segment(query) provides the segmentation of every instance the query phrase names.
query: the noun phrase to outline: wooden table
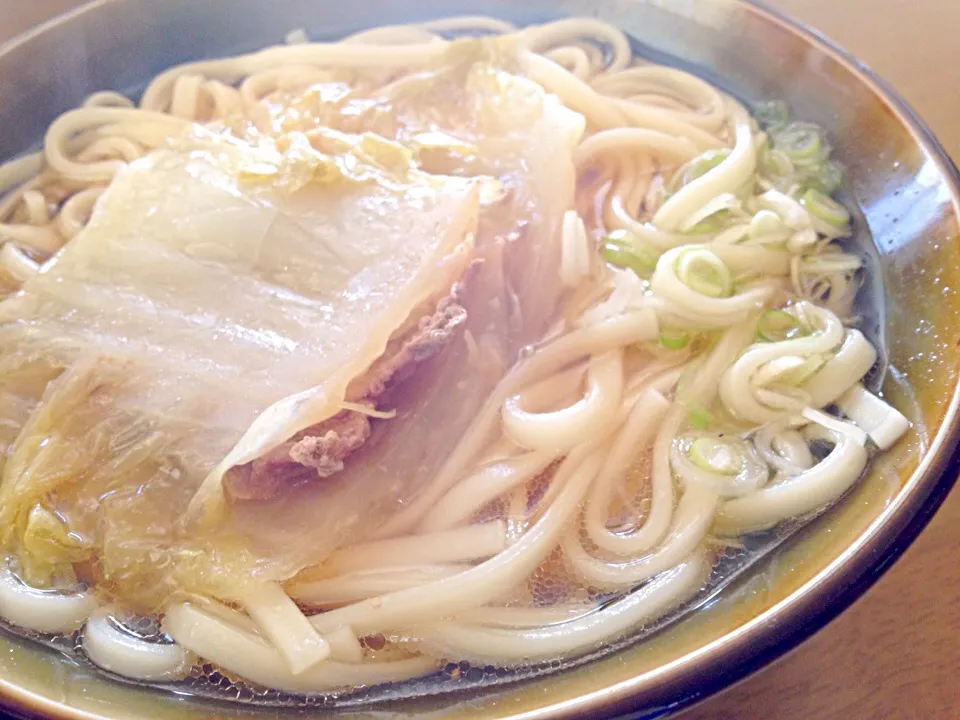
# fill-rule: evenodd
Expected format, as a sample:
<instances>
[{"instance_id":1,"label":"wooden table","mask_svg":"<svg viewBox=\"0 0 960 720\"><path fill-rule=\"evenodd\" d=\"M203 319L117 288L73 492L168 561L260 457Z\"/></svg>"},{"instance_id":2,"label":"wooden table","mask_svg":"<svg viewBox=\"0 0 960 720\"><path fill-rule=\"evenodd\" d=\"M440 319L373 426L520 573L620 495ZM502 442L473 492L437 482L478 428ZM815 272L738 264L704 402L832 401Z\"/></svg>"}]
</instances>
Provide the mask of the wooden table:
<instances>
[{"instance_id":1,"label":"wooden table","mask_svg":"<svg viewBox=\"0 0 960 720\"><path fill-rule=\"evenodd\" d=\"M956 677L960 663L960 489L954 491L936 517L902 559L857 603L833 623L783 659L726 692L680 715L679 720L949 720L960 718L960 682ZM960 163L960 48L955 35L960 26L960 0L770 0L772 4L819 29L849 49L893 84L928 122L953 157ZM0 38L16 33L49 16L79 4L77 0L0 0Z\"/></svg>"}]
</instances>

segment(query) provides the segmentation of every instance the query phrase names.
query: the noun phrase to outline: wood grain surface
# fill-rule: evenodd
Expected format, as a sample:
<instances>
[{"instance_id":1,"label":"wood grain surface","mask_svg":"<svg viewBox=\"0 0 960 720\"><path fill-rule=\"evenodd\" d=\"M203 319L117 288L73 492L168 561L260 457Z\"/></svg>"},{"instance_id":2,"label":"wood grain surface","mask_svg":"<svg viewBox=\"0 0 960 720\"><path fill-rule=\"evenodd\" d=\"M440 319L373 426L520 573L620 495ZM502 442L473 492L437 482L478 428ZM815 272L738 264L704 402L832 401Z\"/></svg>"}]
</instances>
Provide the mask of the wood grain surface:
<instances>
[{"instance_id":1,"label":"wood grain surface","mask_svg":"<svg viewBox=\"0 0 960 720\"><path fill-rule=\"evenodd\" d=\"M960 492L954 491L926 530L900 560L862 599L826 628L778 662L728 690L677 716L684 720L960 720ZM952 156L960 163L960 0L771 0L773 4L833 38L881 74L924 117ZM16 34L55 14L80 4L75 0L0 0L0 39Z\"/></svg>"}]
</instances>

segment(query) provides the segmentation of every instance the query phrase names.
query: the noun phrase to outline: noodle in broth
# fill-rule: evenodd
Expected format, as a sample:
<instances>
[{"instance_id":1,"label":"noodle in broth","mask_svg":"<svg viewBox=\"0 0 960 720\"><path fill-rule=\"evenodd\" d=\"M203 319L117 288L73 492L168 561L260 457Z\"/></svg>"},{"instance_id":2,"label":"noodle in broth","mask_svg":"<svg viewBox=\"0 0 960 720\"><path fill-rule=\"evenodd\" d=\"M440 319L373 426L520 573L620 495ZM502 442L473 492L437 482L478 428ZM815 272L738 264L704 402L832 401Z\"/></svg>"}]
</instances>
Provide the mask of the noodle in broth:
<instances>
[{"instance_id":1,"label":"noodle in broth","mask_svg":"<svg viewBox=\"0 0 960 720\"><path fill-rule=\"evenodd\" d=\"M519 29L489 17L456 19L368 30L335 43L297 42L233 58L198 62L167 70L149 84L138 105L111 91L96 94L49 126L41 152L0 167L0 274L11 299L83 232L120 169L172 144L195 123L246 138L278 138L302 122L325 123L302 108L309 93L352 92L390 104L431 77L429 67L472 43L503 43L518 72L585 119L586 130L570 158L577 175L574 203L559 212L557 272L563 295L545 335L511 359L462 436L418 490L372 521L367 533L279 576L220 593L187 584L163 599L160 643L130 634L122 585L77 590L78 577L51 576L45 588L28 587L16 538L7 538L11 562L0 583L0 615L14 625L44 634L82 631L84 655L107 671L146 682L176 682L204 662L257 687L309 694L405 680L435 671L447 661L512 666L582 655L642 628L695 596L710 574L717 544L817 512L841 497L863 475L872 449L887 449L908 429L906 419L859 384L876 362L876 351L857 328L852 306L864 268L839 240L850 235L850 214L831 198L841 176L821 129L791 120L778 102L758 107L755 118L737 101L697 77L635 57L623 32L598 20L572 19ZM419 147L469 157L441 125ZM383 131L377 115L335 118L344 132ZM488 362L488 349L467 330L463 340L478 363ZM448 36L477 34L501 38L450 43Z\"/></svg>"}]
</instances>

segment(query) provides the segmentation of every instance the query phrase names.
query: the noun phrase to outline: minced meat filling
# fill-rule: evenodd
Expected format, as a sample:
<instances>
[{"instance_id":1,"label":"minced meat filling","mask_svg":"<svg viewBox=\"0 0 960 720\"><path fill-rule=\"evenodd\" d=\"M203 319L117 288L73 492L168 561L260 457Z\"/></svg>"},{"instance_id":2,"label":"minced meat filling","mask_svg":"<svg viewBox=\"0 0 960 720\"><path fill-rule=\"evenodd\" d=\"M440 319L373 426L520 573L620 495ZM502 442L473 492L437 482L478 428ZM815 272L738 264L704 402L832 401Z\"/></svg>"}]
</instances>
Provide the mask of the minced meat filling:
<instances>
[{"instance_id":1,"label":"minced meat filling","mask_svg":"<svg viewBox=\"0 0 960 720\"><path fill-rule=\"evenodd\" d=\"M225 476L225 488L230 497L237 500L265 500L277 496L287 487L314 479L328 477L342 470L347 457L369 438L371 430L371 418L361 412L345 410L322 422L303 430L291 439L250 463L232 468ZM458 303L458 286L440 301L431 315L424 316L415 328L389 344L386 352L360 377L348 387L347 400L375 405L389 390L410 377L419 364L439 353L450 341L456 331L466 320L466 310Z\"/></svg>"}]
</instances>

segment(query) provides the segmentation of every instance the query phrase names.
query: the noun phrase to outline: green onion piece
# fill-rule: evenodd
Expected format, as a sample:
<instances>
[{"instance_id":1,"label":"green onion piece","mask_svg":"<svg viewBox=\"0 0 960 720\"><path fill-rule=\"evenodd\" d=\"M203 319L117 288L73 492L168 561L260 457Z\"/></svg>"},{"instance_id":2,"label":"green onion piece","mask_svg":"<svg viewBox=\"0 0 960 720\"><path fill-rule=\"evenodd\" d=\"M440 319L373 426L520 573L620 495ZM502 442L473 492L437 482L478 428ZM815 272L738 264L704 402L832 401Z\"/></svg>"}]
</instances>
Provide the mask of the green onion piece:
<instances>
[{"instance_id":1,"label":"green onion piece","mask_svg":"<svg viewBox=\"0 0 960 720\"><path fill-rule=\"evenodd\" d=\"M795 169L792 162L787 154L781 150L773 148L767 148L762 154L760 158L760 165L762 173L776 179L789 177L794 175Z\"/></svg>"},{"instance_id":2,"label":"green onion piece","mask_svg":"<svg viewBox=\"0 0 960 720\"><path fill-rule=\"evenodd\" d=\"M786 103L780 100L773 100L771 101L765 101L757 104L754 110L754 115L759 125L763 128L777 128L786 125L789 121L789 109Z\"/></svg>"},{"instance_id":3,"label":"green onion piece","mask_svg":"<svg viewBox=\"0 0 960 720\"><path fill-rule=\"evenodd\" d=\"M659 251L648 242L627 231L620 229L612 232L604 238L601 248L601 255L605 261L617 267L629 269L641 277L648 277L655 269L660 255Z\"/></svg>"},{"instance_id":4,"label":"green onion piece","mask_svg":"<svg viewBox=\"0 0 960 720\"><path fill-rule=\"evenodd\" d=\"M738 474L743 467L743 456L730 444L716 438L703 436L695 439L689 449L689 459L699 468L708 472L730 476Z\"/></svg>"},{"instance_id":5,"label":"green onion piece","mask_svg":"<svg viewBox=\"0 0 960 720\"><path fill-rule=\"evenodd\" d=\"M700 430L708 430L714 420L709 410L700 406L692 406L688 408L687 419L689 425L694 428Z\"/></svg>"},{"instance_id":6,"label":"green onion piece","mask_svg":"<svg viewBox=\"0 0 960 720\"><path fill-rule=\"evenodd\" d=\"M729 211L721 210L702 220L684 232L684 234L699 235L719 232L727 227L731 215Z\"/></svg>"},{"instance_id":7,"label":"green onion piece","mask_svg":"<svg viewBox=\"0 0 960 720\"><path fill-rule=\"evenodd\" d=\"M688 333L664 331L659 334L658 340L661 347L671 350L680 350L687 346L690 340Z\"/></svg>"},{"instance_id":8,"label":"green onion piece","mask_svg":"<svg viewBox=\"0 0 960 720\"><path fill-rule=\"evenodd\" d=\"M772 139L775 149L783 151L794 164L811 165L821 163L829 153L829 148L826 143L823 131L818 125L812 123L794 122L775 132Z\"/></svg>"},{"instance_id":9,"label":"green onion piece","mask_svg":"<svg viewBox=\"0 0 960 720\"><path fill-rule=\"evenodd\" d=\"M768 342L776 342L800 336L804 332L799 320L793 315L782 310L770 310L763 313L758 320L757 331L758 338Z\"/></svg>"},{"instance_id":10,"label":"green onion piece","mask_svg":"<svg viewBox=\"0 0 960 720\"><path fill-rule=\"evenodd\" d=\"M729 270L720 258L710 251L700 248L691 248L679 254L676 261L675 271L678 279L689 288L700 294L713 298L725 298L732 295L733 287L732 279Z\"/></svg>"},{"instance_id":11,"label":"green onion piece","mask_svg":"<svg viewBox=\"0 0 960 720\"><path fill-rule=\"evenodd\" d=\"M844 175L842 167L836 162L832 161L828 161L820 165L810 168L803 179L803 186L818 190L827 195L831 195L837 191L843 183Z\"/></svg>"},{"instance_id":12,"label":"green onion piece","mask_svg":"<svg viewBox=\"0 0 960 720\"><path fill-rule=\"evenodd\" d=\"M850 219L850 214L842 205L820 191L811 188L805 191L799 201L808 212L832 226L839 228L846 227Z\"/></svg>"},{"instance_id":13,"label":"green onion piece","mask_svg":"<svg viewBox=\"0 0 960 720\"><path fill-rule=\"evenodd\" d=\"M759 211L751 220L749 227L749 237L754 241L774 243L784 242L792 234L791 230L775 212L763 209Z\"/></svg>"},{"instance_id":14,"label":"green onion piece","mask_svg":"<svg viewBox=\"0 0 960 720\"><path fill-rule=\"evenodd\" d=\"M770 387L778 386L782 388L792 387L794 388L803 384L816 374L826 362L823 356L819 354L812 354L806 357L787 356L776 358L762 365L752 377L759 386Z\"/></svg>"},{"instance_id":15,"label":"green onion piece","mask_svg":"<svg viewBox=\"0 0 960 720\"><path fill-rule=\"evenodd\" d=\"M722 163L730 155L730 150L722 149L708 151L692 159L678 170L674 175L669 184L669 190L673 192L702 176Z\"/></svg>"}]
</instances>

